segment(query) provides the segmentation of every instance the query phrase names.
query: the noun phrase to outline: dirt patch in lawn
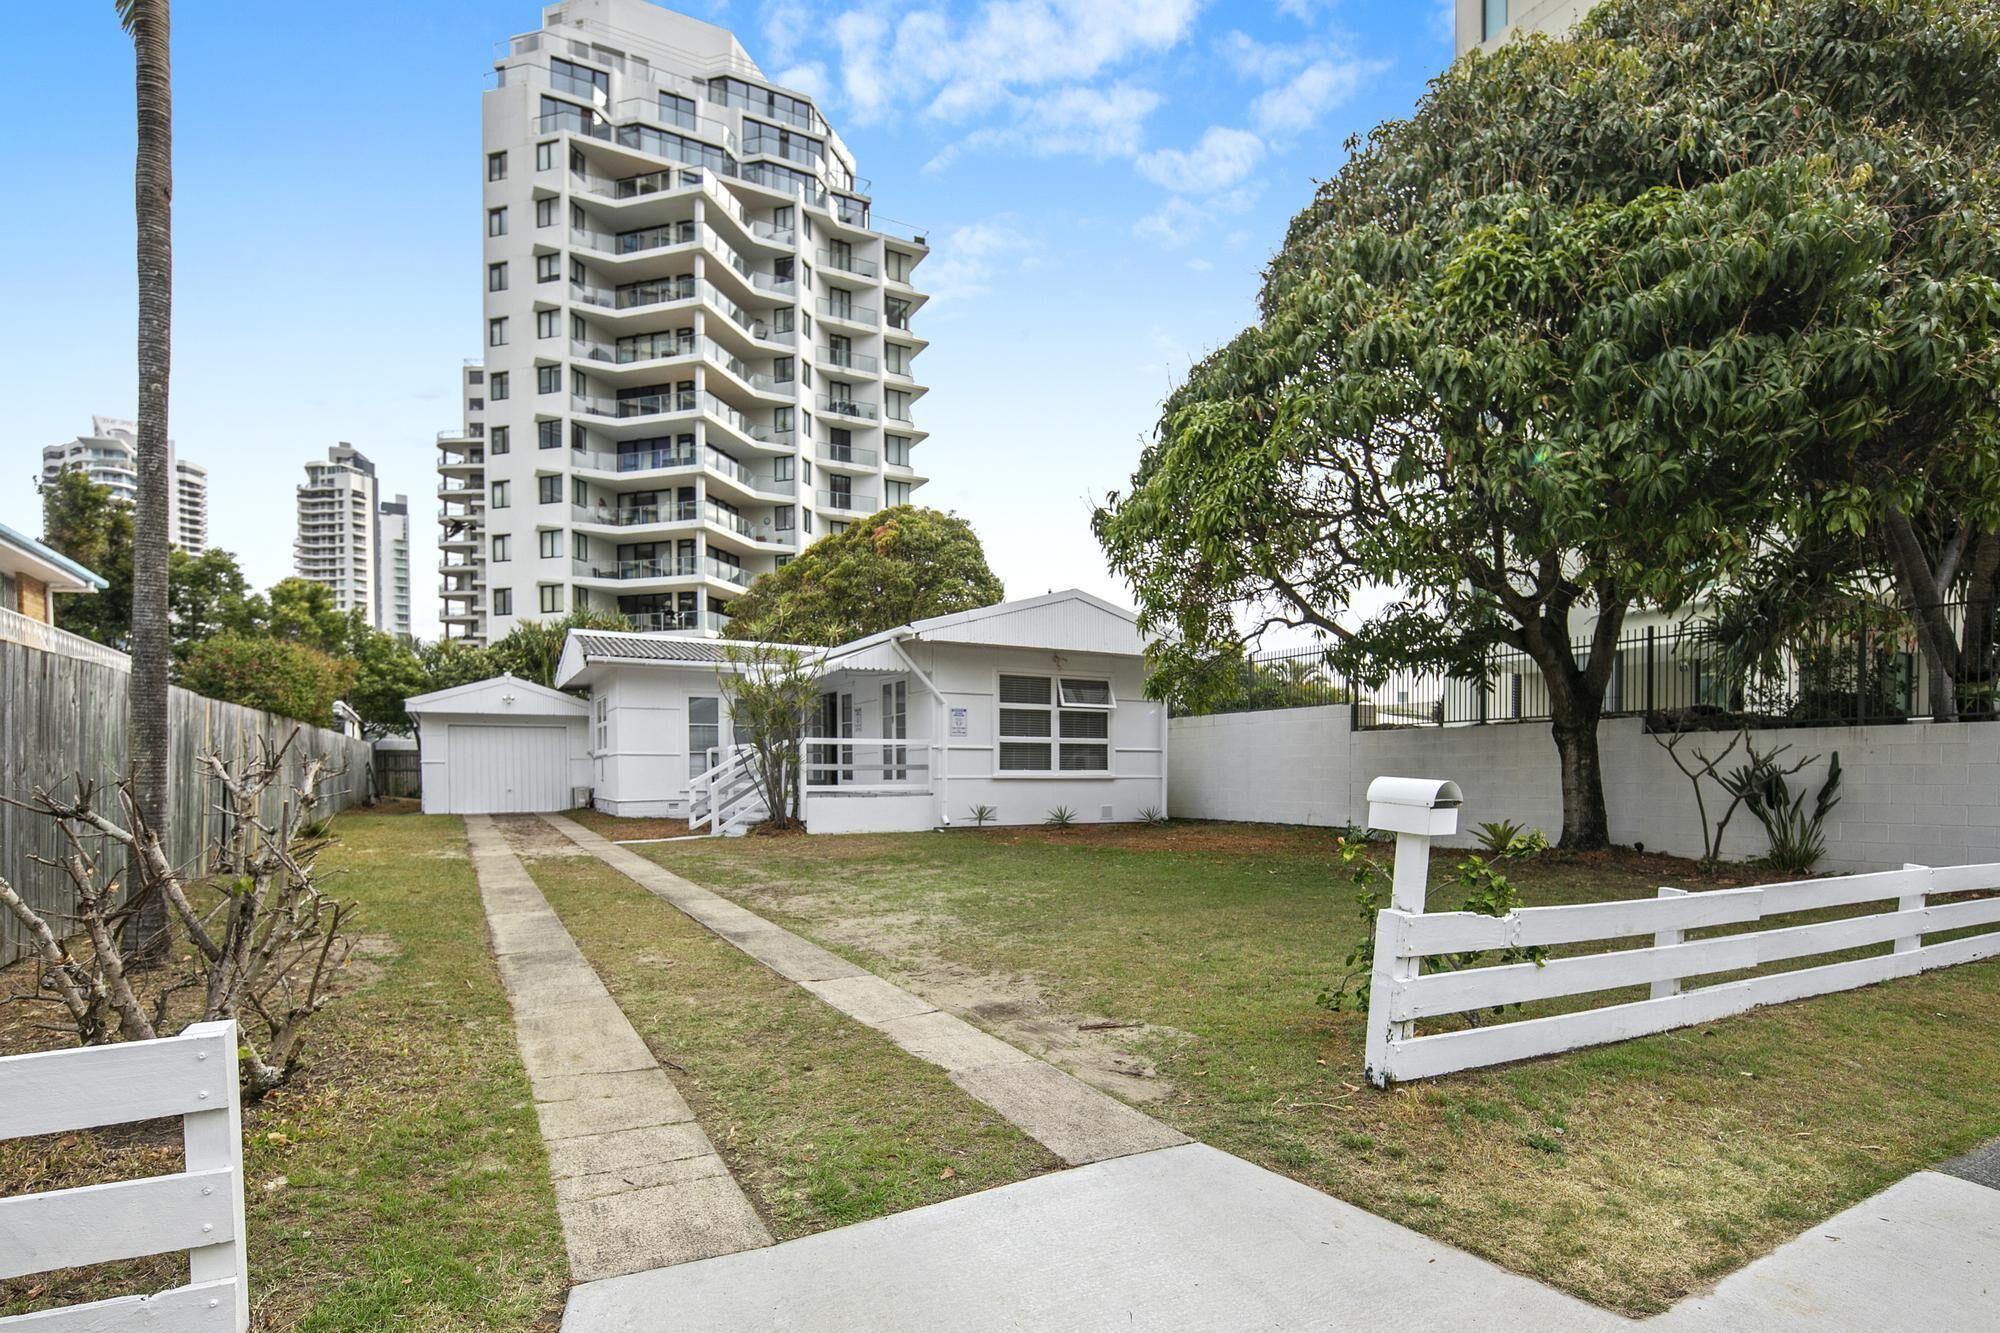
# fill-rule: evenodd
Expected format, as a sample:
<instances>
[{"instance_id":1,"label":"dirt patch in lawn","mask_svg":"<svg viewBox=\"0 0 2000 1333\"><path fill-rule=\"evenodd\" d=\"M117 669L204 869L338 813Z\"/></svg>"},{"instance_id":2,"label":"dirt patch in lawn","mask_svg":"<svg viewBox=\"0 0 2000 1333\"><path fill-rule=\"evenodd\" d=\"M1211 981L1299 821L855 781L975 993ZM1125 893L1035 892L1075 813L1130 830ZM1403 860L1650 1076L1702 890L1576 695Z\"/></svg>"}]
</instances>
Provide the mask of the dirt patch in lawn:
<instances>
[{"instance_id":1,"label":"dirt patch in lawn","mask_svg":"<svg viewBox=\"0 0 2000 1333\"><path fill-rule=\"evenodd\" d=\"M586 808L570 811L566 817L595 833L613 841L628 841L688 836L693 831L685 819L658 817L639 817L617 816Z\"/></svg>"},{"instance_id":2,"label":"dirt patch in lawn","mask_svg":"<svg viewBox=\"0 0 2000 1333\"><path fill-rule=\"evenodd\" d=\"M530 815L498 816L496 822L516 855L525 861L582 857L591 855L563 833L538 817Z\"/></svg>"},{"instance_id":3,"label":"dirt patch in lawn","mask_svg":"<svg viewBox=\"0 0 2000 1333\"><path fill-rule=\"evenodd\" d=\"M1340 830L1201 823L1155 825L1123 823L1094 825L1082 824L1063 829L1028 826L984 829L959 828L949 836L977 839L1002 846L1029 846L1074 847L1198 853L1216 852L1234 855L1264 852L1305 853L1315 851L1335 855Z\"/></svg>"}]
</instances>

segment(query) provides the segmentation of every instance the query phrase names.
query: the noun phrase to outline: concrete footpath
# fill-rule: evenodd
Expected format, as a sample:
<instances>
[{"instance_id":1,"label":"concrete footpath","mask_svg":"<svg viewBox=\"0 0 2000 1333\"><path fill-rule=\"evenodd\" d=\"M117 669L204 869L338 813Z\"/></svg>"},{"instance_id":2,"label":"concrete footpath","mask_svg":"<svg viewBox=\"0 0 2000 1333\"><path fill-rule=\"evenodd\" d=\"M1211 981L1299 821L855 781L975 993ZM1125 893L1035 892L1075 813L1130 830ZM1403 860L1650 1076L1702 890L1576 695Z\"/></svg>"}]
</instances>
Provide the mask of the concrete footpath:
<instances>
[{"instance_id":1,"label":"concrete footpath","mask_svg":"<svg viewBox=\"0 0 2000 1333\"><path fill-rule=\"evenodd\" d=\"M1073 1166L1189 1142L1185 1136L1047 1062L1029 1054L807 940L699 886L559 815L543 815L542 819L579 845L754 959L865 1026L875 1029L911 1054L943 1069L953 1082Z\"/></svg>"},{"instance_id":2,"label":"concrete footpath","mask_svg":"<svg viewBox=\"0 0 2000 1333\"><path fill-rule=\"evenodd\" d=\"M670 1079L631 1025L490 818L470 815L465 820L470 853L485 909L490 940L514 1016L517 1043L533 1089L573 1277L583 1282L772 1244L772 1238Z\"/></svg>"},{"instance_id":3,"label":"concrete footpath","mask_svg":"<svg viewBox=\"0 0 2000 1333\"><path fill-rule=\"evenodd\" d=\"M1879 1333L1884 1330L1979 1333L2000 1328L2000 1190L1941 1172L1922 1172L1854 1207L1654 1319L1633 1322L1204 1145L1192 1144L1094 1164L754 1251L579 1286L571 1292L563 1333L654 1333L661 1330L869 1330L884 1333L1140 1330L1178 1331L1447 1329L1584 1331L1620 1328L1679 1333Z\"/></svg>"}]
</instances>

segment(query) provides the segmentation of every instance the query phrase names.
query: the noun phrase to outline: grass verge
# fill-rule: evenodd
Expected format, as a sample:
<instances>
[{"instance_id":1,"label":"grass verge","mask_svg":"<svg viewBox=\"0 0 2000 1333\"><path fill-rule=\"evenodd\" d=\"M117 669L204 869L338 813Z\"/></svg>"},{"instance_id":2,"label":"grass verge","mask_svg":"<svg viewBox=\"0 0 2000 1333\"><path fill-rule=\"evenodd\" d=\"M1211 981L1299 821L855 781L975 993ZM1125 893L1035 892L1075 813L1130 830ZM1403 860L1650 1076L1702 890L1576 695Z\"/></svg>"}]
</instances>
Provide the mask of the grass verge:
<instances>
[{"instance_id":1,"label":"grass verge","mask_svg":"<svg viewBox=\"0 0 2000 1333\"><path fill-rule=\"evenodd\" d=\"M705 1130L776 1237L785 1239L904 1210L1036 1175L1058 1165L1049 1152L951 1083L947 1076L752 960L614 870L580 851L537 856L547 841L538 837L516 843L531 874L635 1027L671 1073Z\"/></svg>"},{"instance_id":2,"label":"grass verge","mask_svg":"<svg viewBox=\"0 0 2000 1333\"><path fill-rule=\"evenodd\" d=\"M332 891L361 903L356 927L366 937L338 1001L313 1022L302 1077L245 1112L245 1169L254 1327L319 1333L341 1330L446 1330L554 1328L569 1279L544 1153L503 994L485 947L483 917L458 818L348 813L335 820L337 843L320 858ZM138 1129L0 1143L0 1195L179 1170L178 1122ZM0 1287L0 1314L168 1286L187 1279L184 1259L40 1275ZM0 1054L70 1044L59 1035L17 1024L0 1032Z\"/></svg>"},{"instance_id":3,"label":"grass verge","mask_svg":"<svg viewBox=\"0 0 2000 1333\"><path fill-rule=\"evenodd\" d=\"M1164 829L993 830L896 836L671 843L636 850L1026 1045L1061 1027L1122 1039L1129 1058L1155 1071L1148 1112L1205 1141L1620 1312L1651 1313L1901 1177L2000 1133L2000 963L1984 963L1761 1011L1668 1034L1381 1092L1361 1087L1362 1022L1314 1005L1362 930L1329 832L1178 824ZM1656 856L1555 854L1506 868L1529 905L1651 895L1657 885L1701 886L1690 864ZM1432 878L1440 887L1460 854L1445 853ZM1058 1064L1077 1053L1045 1045Z\"/></svg>"}]
</instances>

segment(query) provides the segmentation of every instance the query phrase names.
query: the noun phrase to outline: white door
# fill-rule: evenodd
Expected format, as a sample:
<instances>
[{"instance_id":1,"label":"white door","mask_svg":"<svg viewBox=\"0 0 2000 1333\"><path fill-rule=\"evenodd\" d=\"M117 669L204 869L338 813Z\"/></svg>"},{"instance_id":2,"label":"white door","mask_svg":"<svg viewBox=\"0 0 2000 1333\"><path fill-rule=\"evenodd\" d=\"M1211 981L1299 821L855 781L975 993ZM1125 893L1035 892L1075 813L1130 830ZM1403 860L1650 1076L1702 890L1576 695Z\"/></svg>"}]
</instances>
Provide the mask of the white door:
<instances>
[{"instance_id":1,"label":"white door","mask_svg":"<svg viewBox=\"0 0 2000 1333\"><path fill-rule=\"evenodd\" d=\"M567 810L570 804L569 763L571 746L569 729L563 726L452 725L448 730L448 813L522 813Z\"/></svg>"}]
</instances>

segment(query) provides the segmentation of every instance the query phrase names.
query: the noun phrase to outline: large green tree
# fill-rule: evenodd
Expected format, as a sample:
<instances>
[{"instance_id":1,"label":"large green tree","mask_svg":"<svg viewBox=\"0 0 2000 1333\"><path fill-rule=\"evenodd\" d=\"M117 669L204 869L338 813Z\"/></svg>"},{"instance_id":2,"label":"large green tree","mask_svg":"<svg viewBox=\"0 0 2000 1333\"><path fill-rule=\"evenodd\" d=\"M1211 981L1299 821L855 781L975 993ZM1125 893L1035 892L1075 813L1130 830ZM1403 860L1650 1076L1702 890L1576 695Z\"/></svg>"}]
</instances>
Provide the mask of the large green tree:
<instances>
[{"instance_id":1,"label":"large green tree","mask_svg":"<svg viewBox=\"0 0 2000 1333\"><path fill-rule=\"evenodd\" d=\"M991 605L1005 599L1003 584L988 566L980 543L970 524L956 515L914 506L898 506L852 524L844 532L818 540L787 565L760 578L731 604L731 638L801 644L833 645L927 617Z\"/></svg>"},{"instance_id":2,"label":"large green tree","mask_svg":"<svg viewBox=\"0 0 2000 1333\"><path fill-rule=\"evenodd\" d=\"M55 608L55 624L66 630L122 650L129 643L132 589L133 515L131 507L117 500L108 487L94 482L81 470L67 468L42 486L43 540L52 548L105 578L107 586L99 592L58 596Z\"/></svg>"},{"instance_id":3,"label":"large green tree","mask_svg":"<svg viewBox=\"0 0 2000 1333\"><path fill-rule=\"evenodd\" d=\"M1273 623L1311 627L1329 638L1336 664L1365 682L1398 665L1479 674L1496 644L1525 652L1546 680L1562 773L1566 845L1602 846L1608 833L1595 735L1625 613L1639 603L1671 609L1736 581L1759 551L1791 530L1803 500L1794 484L1806 460L1854 456L1911 434L1976 452L1992 448L1996 308L1990 227L1946 199L1936 157L1950 140L1909 128L1973 91L1990 117L1994 50L1990 7L1883 0L1611 0L1567 39L1530 38L1461 61L1434 83L1412 118L1379 126L1294 222L1265 279L1260 322L1200 364L1170 400L1127 494L1111 496L1095 520L1111 563L1133 582L1168 682ZM1359 624L1345 613L1357 594L1379 584L1393 589L1387 609ZM1874 502L1850 491L1849 521L1866 526ZM1937 188L1913 191L1906 169Z\"/></svg>"}]
</instances>

